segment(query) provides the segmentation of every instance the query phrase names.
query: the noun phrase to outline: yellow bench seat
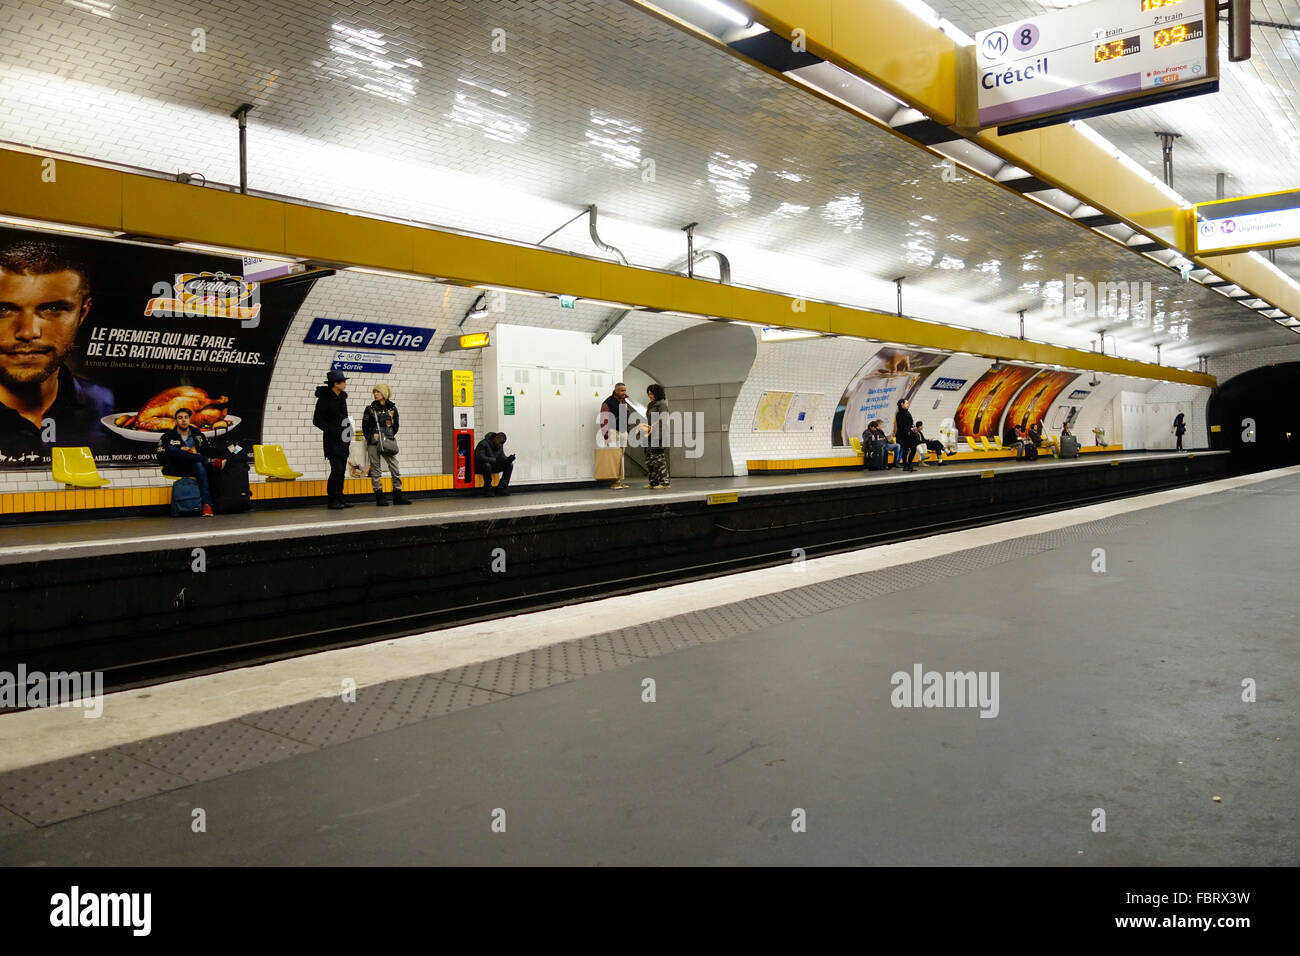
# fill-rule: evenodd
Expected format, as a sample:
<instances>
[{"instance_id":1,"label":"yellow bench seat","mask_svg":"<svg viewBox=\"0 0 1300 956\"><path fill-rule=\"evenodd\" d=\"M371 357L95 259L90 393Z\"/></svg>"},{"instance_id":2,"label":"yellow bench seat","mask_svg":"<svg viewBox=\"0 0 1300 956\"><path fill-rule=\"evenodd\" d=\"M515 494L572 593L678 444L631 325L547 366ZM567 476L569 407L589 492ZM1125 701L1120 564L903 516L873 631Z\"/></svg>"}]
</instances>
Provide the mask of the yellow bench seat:
<instances>
[{"instance_id":1,"label":"yellow bench seat","mask_svg":"<svg viewBox=\"0 0 1300 956\"><path fill-rule=\"evenodd\" d=\"M93 455L89 447L53 447L52 452L52 478L68 487L79 488L98 488L111 484L110 480L100 476L95 465Z\"/></svg>"},{"instance_id":2,"label":"yellow bench seat","mask_svg":"<svg viewBox=\"0 0 1300 956\"><path fill-rule=\"evenodd\" d=\"M289 465L283 447L279 445L254 445L254 471L270 480L282 480L291 481L301 477L303 473L293 470Z\"/></svg>"}]
</instances>

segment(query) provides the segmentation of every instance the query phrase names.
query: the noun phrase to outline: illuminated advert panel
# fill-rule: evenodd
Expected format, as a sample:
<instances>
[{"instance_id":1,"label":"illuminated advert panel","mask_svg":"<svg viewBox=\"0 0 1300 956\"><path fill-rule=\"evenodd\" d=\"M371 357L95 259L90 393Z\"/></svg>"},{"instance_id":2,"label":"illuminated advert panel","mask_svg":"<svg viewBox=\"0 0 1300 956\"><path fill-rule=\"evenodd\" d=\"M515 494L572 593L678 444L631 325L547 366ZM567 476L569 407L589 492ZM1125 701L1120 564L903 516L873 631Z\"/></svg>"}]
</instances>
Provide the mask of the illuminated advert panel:
<instances>
[{"instance_id":1,"label":"illuminated advert panel","mask_svg":"<svg viewBox=\"0 0 1300 956\"><path fill-rule=\"evenodd\" d=\"M1153 102L1214 91L1218 88L1216 12L1212 0L1094 0L1088 3L977 32L975 49L980 127L998 126L1005 132L1148 105Z\"/></svg>"}]
</instances>

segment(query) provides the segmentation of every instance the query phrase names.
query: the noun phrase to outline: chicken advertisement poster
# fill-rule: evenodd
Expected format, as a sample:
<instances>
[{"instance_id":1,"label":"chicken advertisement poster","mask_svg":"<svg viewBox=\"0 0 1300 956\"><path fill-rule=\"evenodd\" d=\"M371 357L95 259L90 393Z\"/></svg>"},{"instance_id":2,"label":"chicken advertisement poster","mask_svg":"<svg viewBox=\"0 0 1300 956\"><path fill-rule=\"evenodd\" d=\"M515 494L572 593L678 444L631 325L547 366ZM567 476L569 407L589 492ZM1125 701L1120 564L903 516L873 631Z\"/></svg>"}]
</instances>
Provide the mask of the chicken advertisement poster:
<instances>
[{"instance_id":1,"label":"chicken advertisement poster","mask_svg":"<svg viewBox=\"0 0 1300 956\"><path fill-rule=\"evenodd\" d=\"M190 408L194 427L250 448L260 442L269 381L282 339L312 282L246 283L238 257L23 230L0 229L0 468L49 468L54 446L87 446L99 468L155 466L159 438L174 425L177 410Z\"/></svg>"}]
</instances>

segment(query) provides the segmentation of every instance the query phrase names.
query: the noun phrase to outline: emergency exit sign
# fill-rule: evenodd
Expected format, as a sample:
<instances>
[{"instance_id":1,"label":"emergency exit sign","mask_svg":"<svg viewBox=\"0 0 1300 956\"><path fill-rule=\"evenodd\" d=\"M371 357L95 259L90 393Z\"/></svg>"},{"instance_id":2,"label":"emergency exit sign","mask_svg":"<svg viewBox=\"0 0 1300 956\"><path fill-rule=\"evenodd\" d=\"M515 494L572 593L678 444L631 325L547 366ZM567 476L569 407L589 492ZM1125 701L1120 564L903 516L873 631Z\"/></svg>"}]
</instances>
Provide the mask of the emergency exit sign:
<instances>
[{"instance_id":1,"label":"emergency exit sign","mask_svg":"<svg viewBox=\"0 0 1300 956\"><path fill-rule=\"evenodd\" d=\"M577 297L570 295L559 295L560 306L565 309L575 309L576 305Z\"/></svg>"}]
</instances>

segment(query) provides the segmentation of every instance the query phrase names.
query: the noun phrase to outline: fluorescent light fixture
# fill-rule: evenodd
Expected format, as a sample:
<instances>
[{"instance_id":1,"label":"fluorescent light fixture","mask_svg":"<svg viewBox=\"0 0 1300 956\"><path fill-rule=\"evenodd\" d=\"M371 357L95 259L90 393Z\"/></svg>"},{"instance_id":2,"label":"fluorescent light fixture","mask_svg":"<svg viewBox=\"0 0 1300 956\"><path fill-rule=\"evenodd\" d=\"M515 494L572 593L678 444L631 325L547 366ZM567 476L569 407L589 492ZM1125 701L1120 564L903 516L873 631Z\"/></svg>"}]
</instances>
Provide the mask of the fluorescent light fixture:
<instances>
[{"instance_id":1,"label":"fluorescent light fixture","mask_svg":"<svg viewBox=\"0 0 1300 956\"><path fill-rule=\"evenodd\" d=\"M5 216L0 218L0 224L27 228L89 236L110 238L123 235L123 232L103 229L95 227L53 223L19 217L11 217Z\"/></svg>"},{"instance_id":2,"label":"fluorescent light fixture","mask_svg":"<svg viewBox=\"0 0 1300 956\"><path fill-rule=\"evenodd\" d=\"M583 298L583 301L591 305L632 311L639 308L630 304L589 298Z\"/></svg>"},{"instance_id":3,"label":"fluorescent light fixture","mask_svg":"<svg viewBox=\"0 0 1300 956\"><path fill-rule=\"evenodd\" d=\"M695 5L724 18L738 26L749 26L752 21L744 14L716 0L693 0Z\"/></svg>"},{"instance_id":4,"label":"fluorescent light fixture","mask_svg":"<svg viewBox=\"0 0 1300 956\"><path fill-rule=\"evenodd\" d=\"M527 296L542 298L550 298L549 294L528 290L490 285L482 285L472 286L472 288L489 291L496 291L508 294Z\"/></svg>"},{"instance_id":5,"label":"fluorescent light fixture","mask_svg":"<svg viewBox=\"0 0 1300 956\"><path fill-rule=\"evenodd\" d=\"M347 266L345 270L388 277L414 280L426 282L434 282L438 280L434 277L411 273L394 271L365 267Z\"/></svg>"},{"instance_id":6,"label":"fluorescent light fixture","mask_svg":"<svg viewBox=\"0 0 1300 956\"><path fill-rule=\"evenodd\" d=\"M177 242L173 248L179 248L243 258L254 258L272 262L291 264L302 262L303 260L295 258L212 245L189 242Z\"/></svg>"},{"instance_id":7,"label":"fluorescent light fixture","mask_svg":"<svg viewBox=\"0 0 1300 956\"><path fill-rule=\"evenodd\" d=\"M778 342L799 340L822 337L821 333L809 330L794 329L782 327L760 327L760 342Z\"/></svg>"}]
</instances>

